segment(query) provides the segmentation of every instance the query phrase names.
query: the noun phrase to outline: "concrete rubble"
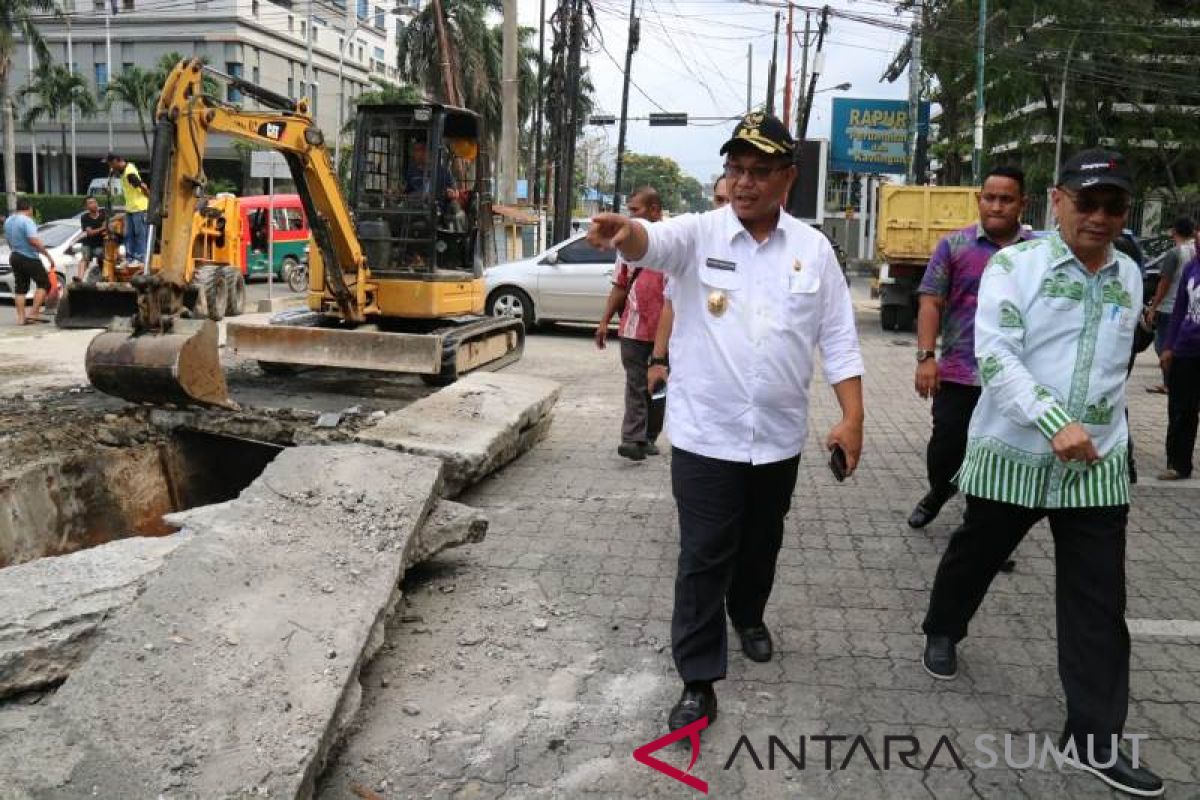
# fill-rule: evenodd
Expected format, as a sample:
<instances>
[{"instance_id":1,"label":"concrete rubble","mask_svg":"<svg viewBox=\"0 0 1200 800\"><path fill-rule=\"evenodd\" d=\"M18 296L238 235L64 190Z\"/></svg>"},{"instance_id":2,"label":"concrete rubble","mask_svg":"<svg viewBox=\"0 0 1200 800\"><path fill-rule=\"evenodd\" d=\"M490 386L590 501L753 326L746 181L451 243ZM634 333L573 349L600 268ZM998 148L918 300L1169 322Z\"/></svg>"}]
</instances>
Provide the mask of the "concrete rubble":
<instances>
[{"instance_id":1,"label":"concrete rubble","mask_svg":"<svg viewBox=\"0 0 1200 800\"><path fill-rule=\"evenodd\" d=\"M34 714L24 713L0 725L0 774L15 797L306 797L342 729L353 719L360 698L359 671L383 642L384 623L399 600L398 583L405 567L445 546L481 538L486 523L472 510L451 503L433 513L441 487L440 461L356 444L285 449L236 500L172 515L168 521L184 527L186 537L129 609L109 622L90 656Z\"/></svg>"},{"instance_id":2,"label":"concrete rubble","mask_svg":"<svg viewBox=\"0 0 1200 800\"><path fill-rule=\"evenodd\" d=\"M509 462L531 447L546 433L551 421L551 412L561 389L556 382L523 375L484 372L471 374L448 387L389 414L373 426L358 433L355 438L361 442L410 453L438 457L445 463L443 492L446 497L455 497L464 489Z\"/></svg>"}]
</instances>

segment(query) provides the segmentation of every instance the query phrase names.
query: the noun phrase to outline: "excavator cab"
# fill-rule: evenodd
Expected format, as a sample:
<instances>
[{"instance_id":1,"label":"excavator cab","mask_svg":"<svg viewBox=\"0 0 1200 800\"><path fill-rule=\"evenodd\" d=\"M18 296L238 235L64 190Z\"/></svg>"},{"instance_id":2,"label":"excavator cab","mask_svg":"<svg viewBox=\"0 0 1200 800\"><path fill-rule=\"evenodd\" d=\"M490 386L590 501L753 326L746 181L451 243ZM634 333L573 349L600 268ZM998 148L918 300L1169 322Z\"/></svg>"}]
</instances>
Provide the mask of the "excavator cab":
<instances>
[{"instance_id":1,"label":"excavator cab","mask_svg":"<svg viewBox=\"0 0 1200 800\"><path fill-rule=\"evenodd\" d=\"M431 104L362 106L358 117L349 202L355 221L355 228L373 278L386 295L388 286L411 281L429 285L430 291L421 292L422 298L380 297L379 304L391 317L432 318L483 312L483 295L477 281L483 276L479 218L482 192L477 164L480 118L469 110ZM450 292L450 286L467 288Z\"/></svg>"}]
</instances>

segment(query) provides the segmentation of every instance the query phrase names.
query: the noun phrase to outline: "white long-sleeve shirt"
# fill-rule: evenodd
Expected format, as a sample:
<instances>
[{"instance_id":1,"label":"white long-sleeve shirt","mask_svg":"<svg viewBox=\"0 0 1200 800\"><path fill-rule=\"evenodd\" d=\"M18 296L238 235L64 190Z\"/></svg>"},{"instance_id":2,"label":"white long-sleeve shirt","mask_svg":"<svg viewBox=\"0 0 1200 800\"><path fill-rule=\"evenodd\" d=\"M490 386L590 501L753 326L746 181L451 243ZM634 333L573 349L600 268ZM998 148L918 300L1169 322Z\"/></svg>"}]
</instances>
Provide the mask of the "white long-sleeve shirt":
<instances>
[{"instance_id":1,"label":"white long-sleeve shirt","mask_svg":"<svg viewBox=\"0 0 1200 800\"><path fill-rule=\"evenodd\" d=\"M762 465L798 455L807 436L808 394L814 367L814 352L819 346L826 380L831 385L864 374L849 291L830 244L820 232L781 211L777 227L761 245L750 235L729 206L701 214L687 214L654 224L643 222L650 242L645 256L634 265L669 273L675 318L669 346L671 365L668 385L667 426L672 444L690 452L724 460Z\"/></svg>"}]
</instances>

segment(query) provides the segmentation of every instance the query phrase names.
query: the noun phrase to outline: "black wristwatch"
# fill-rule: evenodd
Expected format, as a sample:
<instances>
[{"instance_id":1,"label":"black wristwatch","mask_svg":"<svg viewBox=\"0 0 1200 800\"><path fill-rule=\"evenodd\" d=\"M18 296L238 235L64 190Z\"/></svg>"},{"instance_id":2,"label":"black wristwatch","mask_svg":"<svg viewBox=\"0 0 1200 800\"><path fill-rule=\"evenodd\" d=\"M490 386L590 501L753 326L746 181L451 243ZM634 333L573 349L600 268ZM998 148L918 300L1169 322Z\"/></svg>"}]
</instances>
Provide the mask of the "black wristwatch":
<instances>
[{"instance_id":1,"label":"black wristwatch","mask_svg":"<svg viewBox=\"0 0 1200 800\"><path fill-rule=\"evenodd\" d=\"M648 359L648 366L660 366L669 367L669 358L666 356L652 356Z\"/></svg>"},{"instance_id":2,"label":"black wristwatch","mask_svg":"<svg viewBox=\"0 0 1200 800\"><path fill-rule=\"evenodd\" d=\"M916 352L916 360L920 363L936 357L936 352L933 350L924 350L918 349Z\"/></svg>"}]
</instances>

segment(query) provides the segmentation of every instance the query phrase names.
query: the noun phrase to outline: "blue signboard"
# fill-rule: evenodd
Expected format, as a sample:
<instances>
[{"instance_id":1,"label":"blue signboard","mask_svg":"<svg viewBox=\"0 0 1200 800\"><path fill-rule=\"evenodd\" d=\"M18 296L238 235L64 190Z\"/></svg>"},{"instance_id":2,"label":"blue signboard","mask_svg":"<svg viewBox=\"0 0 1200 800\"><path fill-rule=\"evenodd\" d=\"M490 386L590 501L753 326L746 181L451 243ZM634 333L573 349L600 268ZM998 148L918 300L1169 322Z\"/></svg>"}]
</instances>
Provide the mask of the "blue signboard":
<instances>
[{"instance_id":1,"label":"blue signboard","mask_svg":"<svg viewBox=\"0 0 1200 800\"><path fill-rule=\"evenodd\" d=\"M840 98L834 98L831 133L831 167L833 171L868 173L905 173L909 158L909 105L907 101ZM927 130L929 118L929 102L920 104L918 124Z\"/></svg>"}]
</instances>

